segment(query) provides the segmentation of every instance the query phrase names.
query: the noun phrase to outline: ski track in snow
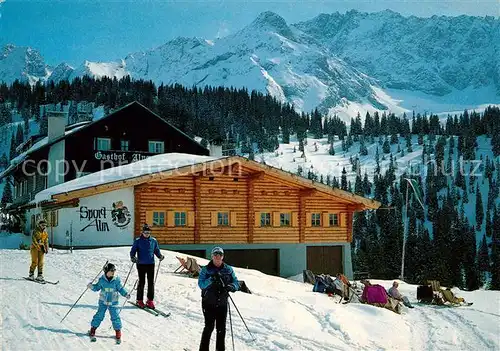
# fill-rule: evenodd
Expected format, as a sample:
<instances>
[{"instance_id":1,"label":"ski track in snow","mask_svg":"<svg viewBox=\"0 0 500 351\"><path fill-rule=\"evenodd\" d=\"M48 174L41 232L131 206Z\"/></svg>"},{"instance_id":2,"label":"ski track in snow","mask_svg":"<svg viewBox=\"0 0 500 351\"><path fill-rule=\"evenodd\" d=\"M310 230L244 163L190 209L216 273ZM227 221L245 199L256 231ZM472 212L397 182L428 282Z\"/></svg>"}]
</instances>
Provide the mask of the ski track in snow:
<instances>
[{"instance_id":1,"label":"ski track in snow","mask_svg":"<svg viewBox=\"0 0 500 351\"><path fill-rule=\"evenodd\" d=\"M451 308L416 305L414 309L404 308L402 316L381 308L356 303L342 304L324 294L313 293L311 285L265 275L257 271L235 268L238 278L245 281L254 293L250 295L239 293L231 295L256 341L252 339L233 305L231 309L235 346L235 350L379 350L384 349L425 350L500 350L500 293L482 291L463 293L466 299L474 302L473 308L467 307ZM110 349L116 344L108 313L97 332L97 341L91 344L87 334L91 319L97 308L98 293L87 291L64 321L60 321L107 259L116 264L123 283L131 264L128 258L129 248L109 248L90 250L78 250L70 254L65 251L50 251L46 258L45 275L47 279L60 280L58 285L41 285L24 280L29 266L29 251L0 250L0 293L2 350L35 350L46 344L51 350L84 349ZM123 341L120 347L126 349L158 349L169 350L198 349L203 323L200 292L196 280L172 273L177 267L176 253L162 250L166 258L160 269L155 300L161 310L172 313L169 318L157 317L126 304L121 313L123 328ZM400 290L414 302L417 287L401 283ZM138 276L134 267L126 287L130 290ZM226 337L226 348L231 349L231 332L228 319ZM373 281L389 288L390 281ZM212 335L212 348L215 341L215 331ZM199 264L206 264L205 260L199 259ZM120 297L120 306L125 302ZM149 337L143 338L146 330Z\"/></svg>"}]
</instances>

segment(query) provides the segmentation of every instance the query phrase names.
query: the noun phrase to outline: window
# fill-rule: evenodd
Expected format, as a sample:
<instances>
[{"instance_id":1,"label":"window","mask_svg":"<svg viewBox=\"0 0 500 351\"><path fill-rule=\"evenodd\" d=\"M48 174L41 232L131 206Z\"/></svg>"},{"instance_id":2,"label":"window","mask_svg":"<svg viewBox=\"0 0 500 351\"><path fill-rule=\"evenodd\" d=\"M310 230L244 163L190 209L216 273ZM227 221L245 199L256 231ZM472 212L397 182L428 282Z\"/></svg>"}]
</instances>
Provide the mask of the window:
<instances>
[{"instance_id":1,"label":"window","mask_svg":"<svg viewBox=\"0 0 500 351\"><path fill-rule=\"evenodd\" d=\"M58 225L58 211L56 210L50 212L50 221L51 227L57 227Z\"/></svg>"},{"instance_id":2,"label":"window","mask_svg":"<svg viewBox=\"0 0 500 351\"><path fill-rule=\"evenodd\" d=\"M291 217L290 213L280 213L280 226L290 226L291 221Z\"/></svg>"},{"instance_id":3,"label":"window","mask_svg":"<svg viewBox=\"0 0 500 351\"><path fill-rule=\"evenodd\" d=\"M338 214L329 214L329 226L338 226L339 224L338 218Z\"/></svg>"},{"instance_id":4,"label":"window","mask_svg":"<svg viewBox=\"0 0 500 351\"><path fill-rule=\"evenodd\" d=\"M174 222L176 227L182 226L186 226L186 212L175 212L174 215Z\"/></svg>"},{"instance_id":5,"label":"window","mask_svg":"<svg viewBox=\"0 0 500 351\"><path fill-rule=\"evenodd\" d=\"M316 227L321 226L321 214L319 213L313 213L312 216L311 221L311 225Z\"/></svg>"},{"instance_id":6,"label":"window","mask_svg":"<svg viewBox=\"0 0 500 351\"><path fill-rule=\"evenodd\" d=\"M153 212L153 216L152 225L155 226L165 226L165 212Z\"/></svg>"},{"instance_id":7,"label":"window","mask_svg":"<svg viewBox=\"0 0 500 351\"><path fill-rule=\"evenodd\" d=\"M32 192L35 192L36 188L36 174L34 174L32 178L33 181L32 186Z\"/></svg>"},{"instance_id":8,"label":"window","mask_svg":"<svg viewBox=\"0 0 500 351\"><path fill-rule=\"evenodd\" d=\"M48 187L48 176L44 176L44 189L47 189Z\"/></svg>"},{"instance_id":9,"label":"window","mask_svg":"<svg viewBox=\"0 0 500 351\"><path fill-rule=\"evenodd\" d=\"M101 151L107 151L111 150L111 139L109 138L95 138L95 144L94 146L96 150Z\"/></svg>"},{"instance_id":10,"label":"window","mask_svg":"<svg viewBox=\"0 0 500 351\"><path fill-rule=\"evenodd\" d=\"M229 213L227 212L218 212L217 217L217 225L220 226L229 226Z\"/></svg>"},{"instance_id":11,"label":"window","mask_svg":"<svg viewBox=\"0 0 500 351\"><path fill-rule=\"evenodd\" d=\"M129 140L123 140L122 138L121 143L121 151L129 151Z\"/></svg>"},{"instance_id":12,"label":"window","mask_svg":"<svg viewBox=\"0 0 500 351\"><path fill-rule=\"evenodd\" d=\"M164 153L164 142L162 141L149 141L149 152L152 153Z\"/></svg>"},{"instance_id":13,"label":"window","mask_svg":"<svg viewBox=\"0 0 500 351\"><path fill-rule=\"evenodd\" d=\"M261 227L270 226L271 224L271 213L261 213Z\"/></svg>"}]
</instances>

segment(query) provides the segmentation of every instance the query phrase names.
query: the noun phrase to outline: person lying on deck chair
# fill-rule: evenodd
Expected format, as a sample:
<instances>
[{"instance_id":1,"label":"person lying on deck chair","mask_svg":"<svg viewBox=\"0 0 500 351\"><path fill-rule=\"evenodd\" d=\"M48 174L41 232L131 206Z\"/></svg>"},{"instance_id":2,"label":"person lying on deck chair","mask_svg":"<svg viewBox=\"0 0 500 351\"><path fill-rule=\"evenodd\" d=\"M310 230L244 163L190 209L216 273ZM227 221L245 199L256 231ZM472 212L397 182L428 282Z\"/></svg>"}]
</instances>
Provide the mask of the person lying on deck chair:
<instances>
[{"instance_id":1,"label":"person lying on deck chair","mask_svg":"<svg viewBox=\"0 0 500 351\"><path fill-rule=\"evenodd\" d=\"M388 295L392 297L397 300L402 301L405 306L409 308L414 308L414 306L412 306L408 298L400 293L398 289L399 283L395 281L394 281L392 286L388 291Z\"/></svg>"}]
</instances>

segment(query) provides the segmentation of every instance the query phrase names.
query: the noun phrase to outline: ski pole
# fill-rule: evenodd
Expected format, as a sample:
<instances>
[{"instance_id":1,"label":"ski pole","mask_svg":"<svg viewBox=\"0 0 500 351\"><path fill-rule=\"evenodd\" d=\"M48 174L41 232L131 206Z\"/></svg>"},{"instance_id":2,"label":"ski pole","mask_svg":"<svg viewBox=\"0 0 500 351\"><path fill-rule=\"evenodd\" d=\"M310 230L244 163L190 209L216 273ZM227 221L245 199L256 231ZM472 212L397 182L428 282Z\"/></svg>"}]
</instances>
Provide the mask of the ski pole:
<instances>
[{"instance_id":1,"label":"ski pole","mask_svg":"<svg viewBox=\"0 0 500 351\"><path fill-rule=\"evenodd\" d=\"M86 289L84 291L77 300L72 306L70 309L63 318L60 323L62 323L64 320L68 315L74 307L82 297L88 289L88 287L86 287ZM99 274L103 271L104 267L110 261L108 259L105 264L105 265L103 265L98 274L93 278L92 282L94 282L95 279L98 278Z\"/></svg>"},{"instance_id":2,"label":"ski pole","mask_svg":"<svg viewBox=\"0 0 500 351\"><path fill-rule=\"evenodd\" d=\"M250 331L246 323L238 309L234 301L230 295L228 295L236 310L244 324L247 330L251 336L254 342L256 340L253 335Z\"/></svg>"},{"instance_id":3,"label":"ski pole","mask_svg":"<svg viewBox=\"0 0 500 351\"><path fill-rule=\"evenodd\" d=\"M129 271L127 276L123 285L125 287L130 275L134 265L134 263L132 263L132 264Z\"/></svg>"},{"instance_id":4,"label":"ski pole","mask_svg":"<svg viewBox=\"0 0 500 351\"><path fill-rule=\"evenodd\" d=\"M120 315L120 314L123 309L125 305L128 300L129 299L125 299L125 300L123 304L118 312L118 315ZM130 292L131 295L136 288L138 281L139 280L136 280L132 289ZM110 329L114 326L112 324L109 329Z\"/></svg>"},{"instance_id":5,"label":"ski pole","mask_svg":"<svg viewBox=\"0 0 500 351\"><path fill-rule=\"evenodd\" d=\"M153 285L155 286L156 284L158 274L160 269L161 262L160 260L158 266L154 281Z\"/></svg>"},{"instance_id":6,"label":"ski pole","mask_svg":"<svg viewBox=\"0 0 500 351\"><path fill-rule=\"evenodd\" d=\"M229 314L230 323L231 335L232 341L233 351L235 351L234 340L234 336L232 323L231 310L230 304L228 304Z\"/></svg>"}]
</instances>

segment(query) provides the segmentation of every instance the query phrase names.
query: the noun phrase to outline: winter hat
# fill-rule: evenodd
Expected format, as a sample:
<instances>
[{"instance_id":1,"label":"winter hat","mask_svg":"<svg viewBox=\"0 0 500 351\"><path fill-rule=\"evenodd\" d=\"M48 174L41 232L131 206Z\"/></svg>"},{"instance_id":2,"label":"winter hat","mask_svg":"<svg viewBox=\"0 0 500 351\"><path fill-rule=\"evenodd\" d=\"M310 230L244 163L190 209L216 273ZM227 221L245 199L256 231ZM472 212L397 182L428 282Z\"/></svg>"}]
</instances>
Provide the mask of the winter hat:
<instances>
[{"instance_id":1,"label":"winter hat","mask_svg":"<svg viewBox=\"0 0 500 351\"><path fill-rule=\"evenodd\" d=\"M224 252L222 248L220 247L214 247L211 252L211 255L220 254L220 255L224 255Z\"/></svg>"},{"instance_id":2,"label":"winter hat","mask_svg":"<svg viewBox=\"0 0 500 351\"><path fill-rule=\"evenodd\" d=\"M111 263L107 263L103 268L104 273L106 273L110 271L116 271L116 269L115 265Z\"/></svg>"},{"instance_id":3,"label":"winter hat","mask_svg":"<svg viewBox=\"0 0 500 351\"><path fill-rule=\"evenodd\" d=\"M146 223L145 223L142 228L143 233L144 232L148 231L146 232L151 232L151 230L148 224Z\"/></svg>"}]
</instances>

